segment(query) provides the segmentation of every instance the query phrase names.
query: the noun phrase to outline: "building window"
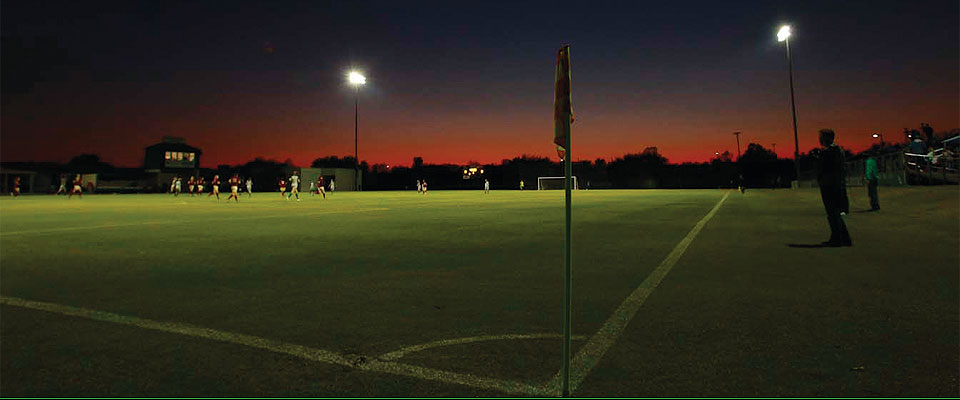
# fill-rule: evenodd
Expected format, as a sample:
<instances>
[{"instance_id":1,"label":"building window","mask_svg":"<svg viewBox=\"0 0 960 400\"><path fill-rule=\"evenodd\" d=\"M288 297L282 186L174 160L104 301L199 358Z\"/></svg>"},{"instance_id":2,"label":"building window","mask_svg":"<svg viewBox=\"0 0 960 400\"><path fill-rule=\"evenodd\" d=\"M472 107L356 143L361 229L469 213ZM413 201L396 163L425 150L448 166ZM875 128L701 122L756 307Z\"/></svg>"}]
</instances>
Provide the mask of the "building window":
<instances>
[{"instance_id":1,"label":"building window","mask_svg":"<svg viewBox=\"0 0 960 400\"><path fill-rule=\"evenodd\" d=\"M165 151L165 158L166 160L170 160L172 157L171 152L167 151L166 153Z\"/></svg>"},{"instance_id":2,"label":"building window","mask_svg":"<svg viewBox=\"0 0 960 400\"><path fill-rule=\"evenodd\" d=\"M195 157L195 154L191 152L192 153L187 153L187 160L191 162L193 162Z\"/></svg>"}]
</instances>

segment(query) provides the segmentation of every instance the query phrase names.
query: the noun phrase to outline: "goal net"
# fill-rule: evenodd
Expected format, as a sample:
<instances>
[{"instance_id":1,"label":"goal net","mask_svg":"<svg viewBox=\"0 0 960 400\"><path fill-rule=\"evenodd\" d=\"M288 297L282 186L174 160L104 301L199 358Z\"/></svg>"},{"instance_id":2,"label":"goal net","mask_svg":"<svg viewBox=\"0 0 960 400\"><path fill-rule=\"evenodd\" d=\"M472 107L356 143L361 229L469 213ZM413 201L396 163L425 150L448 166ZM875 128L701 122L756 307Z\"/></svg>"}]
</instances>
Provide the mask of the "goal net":
<instances>
[{"instance_id":1,"label":"goal net","mask_svg":"<svg viewBox=\"0 0 960 400\"><path fill-rule=\"evenodd\" d=\"M565 177L538 177L538 190L565 190L564 181ZM576 176L572 176L572 189L576 190L579 188L577 178Z\"/></svg>"}]
</instances>

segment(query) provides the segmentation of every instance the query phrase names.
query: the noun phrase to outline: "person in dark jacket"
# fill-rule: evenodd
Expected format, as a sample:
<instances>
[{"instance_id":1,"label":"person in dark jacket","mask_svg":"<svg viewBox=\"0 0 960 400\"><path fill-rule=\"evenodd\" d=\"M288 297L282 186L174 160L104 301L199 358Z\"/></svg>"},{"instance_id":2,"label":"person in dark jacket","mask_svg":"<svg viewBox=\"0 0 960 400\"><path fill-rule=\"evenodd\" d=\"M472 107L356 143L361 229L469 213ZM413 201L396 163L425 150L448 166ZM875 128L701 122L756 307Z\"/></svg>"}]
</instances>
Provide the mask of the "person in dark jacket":
<instances>
[{"instance_id":1,"label":"person in dark jacket","mask_svg":"<svg viewBox=\"0 0 960 400\"><path fill-rule=\"evenodd\" d=\"M880 209L878 199L878 172L877 163L873 153L871 153L865 162L865 177L868 183L868 195L870 202L871 210L876 211Z\"/></svg>"},{"instance_id":2,"label":"person in dark jacket","mask_svg":"<svg viewBox=\"0 0 960 400\"><path fill-rule=\"evenodd\" d=\"M844 162L844 156L842 150L834 143L835 133L832 129L822 129L819 133L819 140L824 150L821 152L817 178L831 233L830 239L821 244L828 247L852 246L852 241L840 212L848 210L847 199L845 195L844 174L843 168Z\"/></svg>"}]
</instances>

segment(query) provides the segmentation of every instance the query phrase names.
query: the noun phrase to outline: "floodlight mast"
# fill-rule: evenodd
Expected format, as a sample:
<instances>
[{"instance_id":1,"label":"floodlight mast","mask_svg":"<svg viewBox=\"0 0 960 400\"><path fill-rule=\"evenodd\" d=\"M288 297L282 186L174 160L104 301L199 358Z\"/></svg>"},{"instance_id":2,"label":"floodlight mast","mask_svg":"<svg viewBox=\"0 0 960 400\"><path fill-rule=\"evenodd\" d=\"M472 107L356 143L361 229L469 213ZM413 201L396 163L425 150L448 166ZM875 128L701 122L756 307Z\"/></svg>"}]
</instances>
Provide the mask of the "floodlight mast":
<instances>
[{"instance_id":1,"label":"floodlight mast","mask_svg":"<svg viewBox=\"0 0 960 400\"><path fill-rule=\"evenodd\" d=\"M789 43L789 38L792 34L790 25L784 25L779 30L777 34L777 38L779 42L785 42L786 51L788 62L789 80L791 100L791 105L793 120L794 135L795 143L795 168L796 178L798 183L796 187L799 187L799 179L800 175L799 166L799 155L798 134L797 121L792 70L792 58Z\"/></svg>"},{"instance_id":2,"label":"floodlight mast","mask_svg":"<svg viewBox=\"0 0 960 400\"><path fill-rule=\"evenodd\" d=\"M874 138L879 138L880 142L881 150L884 146L884 141L882 133L873 133L872 136Z\"/></svg>"},{"instance_id":3,"label":"floodlight mast","mask_svg":"<svg viewBox=\"0 0 960 400\"><path fill-rule=\"evenodd\" d=\"M358 155L359 121L358 105L359 103L359 88L366 83L366 77L355 71L351 71L348 76L349 81L355 88L355 190L360 192L361 188L360 164Z\"/></svg>"}]
</instances>

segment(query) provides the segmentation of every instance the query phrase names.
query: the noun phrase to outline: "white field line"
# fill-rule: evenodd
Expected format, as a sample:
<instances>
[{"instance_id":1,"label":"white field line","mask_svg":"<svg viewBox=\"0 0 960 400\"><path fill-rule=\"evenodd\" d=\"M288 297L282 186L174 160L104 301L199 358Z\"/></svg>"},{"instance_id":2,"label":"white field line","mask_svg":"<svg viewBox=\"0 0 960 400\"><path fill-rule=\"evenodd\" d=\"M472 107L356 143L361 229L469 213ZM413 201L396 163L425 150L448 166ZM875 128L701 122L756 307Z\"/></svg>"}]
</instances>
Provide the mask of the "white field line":
<instances>
[{"instance_id":1,"label":"white field line","mask_svg":"<svg viewBox=\"0 0 960 400\"><path fill-rule=\"evenodd\" d=\"M92 225L86 226L70 227L0 232L0 237L21 235L55 233L74 231L89 230L112 228L136 226L185 224L183 220L172 220L168 221L147 221L131 223ZM299 217L345 213L352 213L389 210L387 208L371 208L367 209L345 210L342 211L336 210L308 213L289 213L240 217L220 218L216 219L194 220L190 223L226 222L263 219L272 218L280 218Z\"/></svg>"},{"instance_id":2,"label":"white field line","mask_svg":"<svg viewBox=\"0 0 960 400\"><path fill-rule=\"evenodd\" d=\"M620 336L627 325L653 291L670 271L707 222L713 217L729 195L729 190L718 202L689 232L675 247L660 264L620 305L602 326L580 350L571 361L570 370L570 393L576 390L586 377ZM548 385L552 395L557 395L561 392L562 381L561 370L556 374Z\"/></svg>"},{"instance_id":3,"label":"white field line","mask_svg":"<svg viewBox=\"0 0 960 400\"><path fill-rule=\"evenodd\" d=\"M515 334L495 335L479 336L442 340L416 345L405 347L399 350L384 354L377 357L381 360L390 361L399 359L411 353L417 352L434 348L455 345L466 344L485 341L502 340L517 340L540 339L558 339L562 338L562 334L550 333L544 333L540 334ZM584 340L588 338L584 335L576 335L572 337L575 340Z\"/></svg>"},{"instance_id":4,"label":"white field line","mask_svg":"<svg viewBox=\"0 0 960 400\"><path fill-rule=\"evenodd\" d=\"M241 345L289 355L314 361L339 365L367 371L380 372L514 394L542 397L556 396L560 393L561 379L559 372L545 385L532 385L520 382L488 378L398 363L391 361L415 352L445 346L492 340L510 340L559 338L560 334L517 334L482 336L437 341L419 345L410 346L382 355L377 359L358 361L337 353L254 336L227 332L185 324L161 322L51 303L39 302L4 296L0 296L0 304L16 306L89 319L202 338ZM571 392L575 391L613 344L648 297L673 267L705 225L715 214L729 195L728 191L705 217L701 219L661 263L622 303L600 329L578 353L571 362ZM288 216L284 214L230 219L255 219ZM98 226L105 227L146 225L154 223L139 223ZM388 210L385 208L345 211L354 212ZM38 230L11 233L46 233ZM576 335L574 339L583 340L586 336ZM62 228L54 231L73 230L70 228ZM305 215L325 214L334 212L323 212ZM155 224L177 223L163 221ZM90 227L78 227L77 229L90 229Z\"/></svg>"},{"instance_id":5,"label":"white field line","mask_svg":"<svg viewBox=\"0 0 960 400\"><path fill-rule=\"evenodd\" d=\"M164 322L57 304L27 300L8 296L0 296L0 304L38 310L58 314L123 325L240 345L288 355L317 362L332 364L361 370L385 373L466 386L474 388L499 391L510 394L540 397L550 395L545 386L535 386L520 382L495 379L416 366L387 361L371 360L361 360L333 352L249 335L228 332L181 323Z\"/></svg>"}]
</instances>

